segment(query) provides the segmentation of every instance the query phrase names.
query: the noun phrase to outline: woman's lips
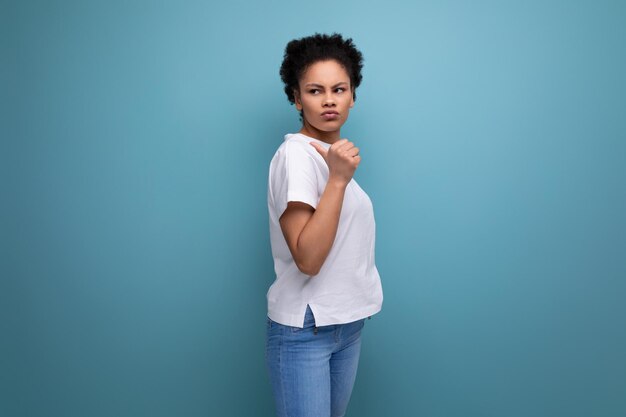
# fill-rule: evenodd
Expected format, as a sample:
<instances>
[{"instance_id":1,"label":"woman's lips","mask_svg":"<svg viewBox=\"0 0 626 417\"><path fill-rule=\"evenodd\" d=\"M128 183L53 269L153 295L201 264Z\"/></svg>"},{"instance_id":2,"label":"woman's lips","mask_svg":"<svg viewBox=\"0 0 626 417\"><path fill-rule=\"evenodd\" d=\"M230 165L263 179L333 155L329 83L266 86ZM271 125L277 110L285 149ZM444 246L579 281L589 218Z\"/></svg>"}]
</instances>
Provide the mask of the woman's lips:
<instances>
[{"instance_id":1,"label":"woman's lips","mask_svg":"<svg viewBox=\"0 0 626 417\"><path fill-rule=\"evenodd\" d=\"M322 114L322 118L323 118L326 120L333 120L337 118L338 118L339 115L336 113L324 113L326 114Z\"/></svg>"}]
</instances>

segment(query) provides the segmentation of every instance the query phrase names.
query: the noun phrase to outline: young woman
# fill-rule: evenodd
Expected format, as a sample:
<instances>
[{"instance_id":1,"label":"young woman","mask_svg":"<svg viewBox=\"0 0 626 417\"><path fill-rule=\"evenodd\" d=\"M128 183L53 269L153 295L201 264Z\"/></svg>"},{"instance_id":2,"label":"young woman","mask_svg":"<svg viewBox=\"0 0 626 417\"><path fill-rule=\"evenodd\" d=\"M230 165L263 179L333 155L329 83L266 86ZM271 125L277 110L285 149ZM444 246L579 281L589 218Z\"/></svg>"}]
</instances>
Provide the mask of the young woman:
<instances>
[{"instance_id":1,"label":"young woman","mask_svg":"<svg viewBox=\"0 0 626 417\"><path fill-rule=\"evenodd\" d=\"M331 35L319 34L290 41L286 47L280 73L288 99L300 112L302 127L299 132L286 134L270 163L268 186L268 203L271 245L276 277L267 294L268 306L266 350L266 361L279 417L339 417L345 414L355 380L360 353L361 333L365 320L381 310L383 298L381 283L374 256L375 224L371 200L352 177L361 160L358 147L351 141L340 136L340 128L346 121L356 98L355 90L361 82L362 56L350 39L344 40L340 34Z\"/></svg>"}]
</instances>

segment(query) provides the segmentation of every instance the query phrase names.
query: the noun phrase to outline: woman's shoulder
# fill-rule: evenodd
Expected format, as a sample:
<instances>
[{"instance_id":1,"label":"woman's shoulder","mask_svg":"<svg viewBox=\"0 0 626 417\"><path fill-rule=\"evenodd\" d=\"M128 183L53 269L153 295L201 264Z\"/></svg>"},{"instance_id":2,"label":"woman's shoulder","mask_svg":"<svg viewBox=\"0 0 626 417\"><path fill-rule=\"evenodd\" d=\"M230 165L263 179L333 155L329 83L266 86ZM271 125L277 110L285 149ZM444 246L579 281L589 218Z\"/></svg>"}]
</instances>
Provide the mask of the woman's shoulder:
<instances>
[{"instance_id":1,"label":"woman's shoulder","mask_svg":"<svg viewBox=\"0 0 626 417\"><path fill-rule=\"evenodd\" d=\"M283 145L291 149L299 150L304 149L309 150L309 148L313 149L309 143L310 139L298 133L289 133L285 135Z\"/></svg>"},{"instance_id":2,"label":"woman's shoulder","mask_svg":"<svg viewBox=\"0 0 626 417\"><path fill-rule=\"evenodd\" d=\"M275 157L284 157L289 154L290 155L304 155L306 154L311 155L315 150L309 143L309 139L297 133L289 133L284 136L284 141L280 144L275 153Z\"/></svg>"}]
</instances>

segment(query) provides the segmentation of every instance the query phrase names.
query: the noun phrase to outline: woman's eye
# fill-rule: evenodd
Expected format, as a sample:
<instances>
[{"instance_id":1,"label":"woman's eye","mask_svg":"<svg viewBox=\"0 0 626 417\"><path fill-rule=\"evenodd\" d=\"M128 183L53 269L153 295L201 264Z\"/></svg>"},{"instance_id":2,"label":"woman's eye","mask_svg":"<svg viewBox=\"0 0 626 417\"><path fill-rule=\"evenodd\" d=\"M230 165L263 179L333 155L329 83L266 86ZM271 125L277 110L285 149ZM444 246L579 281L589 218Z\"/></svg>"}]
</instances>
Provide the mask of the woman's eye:
<instances>
[{"instance_id":1,"label":"woman's eye","mask_svg":"<svg viewBox=\"0 0 626 417\"><path fill-rule=\"evenodd\" d=\"M309 93L314 94L320 90L318 89L313 89L309 90ZM337 90L341 90L341 92L344 92L345 90L345 88L339 87L335 89Z\"/></svg>"}]
</instances>

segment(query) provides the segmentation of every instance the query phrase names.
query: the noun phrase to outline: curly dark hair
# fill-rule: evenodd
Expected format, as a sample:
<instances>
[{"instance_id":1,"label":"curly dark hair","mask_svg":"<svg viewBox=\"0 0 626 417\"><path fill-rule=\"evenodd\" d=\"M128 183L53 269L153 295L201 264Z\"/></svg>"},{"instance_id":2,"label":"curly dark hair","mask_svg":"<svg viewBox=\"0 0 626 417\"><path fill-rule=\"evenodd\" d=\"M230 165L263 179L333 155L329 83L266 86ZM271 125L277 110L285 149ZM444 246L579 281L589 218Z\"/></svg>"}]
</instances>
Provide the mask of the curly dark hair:
<instances>
[{"instance_id":1,"label":"curly dark hair","mask_svg":"<svg viewBox=\"0 0 626 417\"><path fill-rule=\"evenodd\" d=\"M284 90L290 103L295 105L294 90L299 91L299 80L310 65L318 61L335 60L344 67L349 75L354 98L356 102L356 88L361 84L362 78L363 57L361 52L356 48L351 38L343 39L341 34L333 32L332 35L316 33L310 36L292 40L286 45L283 61L280 68L280 76L284 84ZM304 113L300 111L301 119Z\"/></svg>"}]
</instances>

